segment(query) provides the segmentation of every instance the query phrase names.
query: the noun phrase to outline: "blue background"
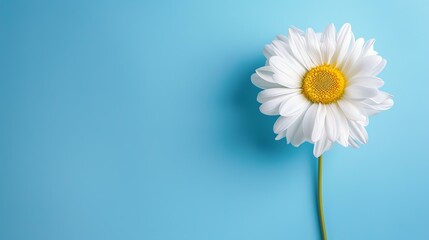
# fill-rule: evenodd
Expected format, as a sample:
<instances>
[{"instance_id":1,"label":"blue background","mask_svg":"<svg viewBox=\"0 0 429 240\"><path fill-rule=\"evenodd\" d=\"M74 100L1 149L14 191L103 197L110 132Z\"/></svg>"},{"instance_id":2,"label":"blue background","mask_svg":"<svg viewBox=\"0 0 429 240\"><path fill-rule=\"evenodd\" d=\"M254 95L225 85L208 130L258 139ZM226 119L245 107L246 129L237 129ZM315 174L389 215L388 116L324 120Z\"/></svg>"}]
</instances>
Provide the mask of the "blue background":
<instances>
[{"instance_id":1,"label":"blue background","mask_svg":"<svg viewBox=\"0 0 429 240\"><path fill-rule=\"evenodd\" d=\"M215 240L242 239L319 239L316 205L316 160L312 155L312 145L308 144L295 148L282 141L275 141L272 128L275 118L261 115L256 100L257 88L251 85L249 78L253 71L264 64L262 48L278 34L286 34L289 26L312 27L321 32L330 21L338 26L350 21L356 37L377 38L376 49L389 62L382 76L386 83L383 89L395 95L395 107L372 118L368 129L370 141L358 150L336 146L325 155L324 174L324 200L327 228L330 239L429 239L429 160L426 153L428 144L428 48L429 36L426 25L429 20L425 1L388 1L262 1L258 2L217 0L213 1L0 1L0 239L64 240L73 239Z\"/></svg>"}]
</instances>

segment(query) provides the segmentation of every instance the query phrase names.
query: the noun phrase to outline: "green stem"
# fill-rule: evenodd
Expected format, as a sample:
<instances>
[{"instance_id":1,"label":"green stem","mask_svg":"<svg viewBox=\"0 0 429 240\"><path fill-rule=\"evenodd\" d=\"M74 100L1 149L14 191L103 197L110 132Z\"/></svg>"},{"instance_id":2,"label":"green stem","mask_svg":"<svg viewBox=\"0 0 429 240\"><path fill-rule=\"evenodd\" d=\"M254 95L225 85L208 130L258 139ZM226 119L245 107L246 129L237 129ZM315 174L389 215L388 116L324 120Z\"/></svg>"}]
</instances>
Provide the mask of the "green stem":
<instances>
[{"instance_id":1,"label":"green stem","mask_svg":"<svg viewBox=\"0 0 429 240\"><path fill-rule=\"evenodd\" d=\"M319 216L320 224L320 229L322 237L323 240L327 240L327 238L325 226L323 210L322 195L322 170L323 160L322 155L317 159L319 160L318 167L318 189L317 191Z\"/></svg>"}]
</instances>

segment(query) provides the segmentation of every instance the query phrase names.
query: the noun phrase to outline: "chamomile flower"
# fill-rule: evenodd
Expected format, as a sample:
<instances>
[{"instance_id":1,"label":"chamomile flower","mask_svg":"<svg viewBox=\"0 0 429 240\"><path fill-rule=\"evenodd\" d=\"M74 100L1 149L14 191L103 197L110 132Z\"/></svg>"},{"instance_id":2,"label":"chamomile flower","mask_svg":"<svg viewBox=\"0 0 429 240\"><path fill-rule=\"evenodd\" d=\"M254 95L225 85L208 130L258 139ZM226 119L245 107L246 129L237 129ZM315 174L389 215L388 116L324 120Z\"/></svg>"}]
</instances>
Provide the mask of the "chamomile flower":
<instances>
[{"instance_id":1,"label":"chamomile flower","mask_svg":"<svg viewBox=\"0 0 429 240\"><path fill-rule=\"evenodd\" d=\"M314 144L313 154L318 158L336 142L344 146L357 147L361 144L367 143L368 135L365 128L368 124L368 117L381 111L387 110L393 106L392 96L378 89L385 83L377 76L386 65L386 61L374 49L374 39L365 42L362 38L355 39L350 24L344 24L337 33L334 26L330 24L323 33L316 33L310 28L304 32L296 28L290 28L287 36L280 35L270 44L265 47L264 54L267 59L266 65L258 69L251 77L252 83L263 90L258 94L257 99L261 104L260 111L267 115L280 115L272 128L277 135L276 140L286 138L288 142L297 147L306 141Z\"/></svg>"}]
</instances>

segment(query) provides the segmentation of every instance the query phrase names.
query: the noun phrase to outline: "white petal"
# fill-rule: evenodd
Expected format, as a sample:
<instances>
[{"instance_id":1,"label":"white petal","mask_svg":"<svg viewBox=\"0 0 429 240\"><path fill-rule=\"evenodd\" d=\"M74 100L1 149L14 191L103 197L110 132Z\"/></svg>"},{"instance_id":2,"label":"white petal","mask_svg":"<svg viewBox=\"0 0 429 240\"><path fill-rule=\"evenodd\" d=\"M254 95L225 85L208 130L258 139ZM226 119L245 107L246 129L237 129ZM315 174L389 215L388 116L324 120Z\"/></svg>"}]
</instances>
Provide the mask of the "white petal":
<instances>
[{"instance_id":1,"label":"white petal","mask_svg":"<svg viewBox=\"0 0 429 240\"><path fill-rule=\"evenodd\" d=\"M286 56L282 58L287 67L288 65L289 69L295 72L299 77L301 80L307 72L307 69L299 62L295 58L292 53L291 53Z\"/></svg>"},{"instance_id":2,"label":"white petal","mask_svg":"<svg viewBox=\"0 0 429 240\"><path fill-rule=\"evenodd\" d=\"M273 83L266 81L259 76L255 73L251 75L251 82L256 86L259 88L264 89L280 87L282 87L281 85L274 83Z\"/></svg>"},{"instance_id":3,"label":"white petal","mask_svg":"<svg viewBox=\"0 0 429 240\"><path fill-rule=\"evenodd\" d=\"M288 44L288 37L282 34L280 34L276 36L276 39L285 43Z\"/></svg>"},{"instance_id":4,"label":"white petal","mask_svg":"<svg viewBox=\"0 0 429 240\"><path fill-rule=\"evenodd\" d=\"M298 33L298 34L303 35L304 33L304 31L299 28L295 26L292 26L291 29L292 29Z\"/></svg>"},{"instance_id":5,"label":"white petal","mask_svg":"<svg viewBox=\"0 0 429 240\"><path fill-rule=\"evenodd\" d=\"M350 133L350 135L353 139L358 140L361 144L367 143L368 139L368 135L367 132L364 127L360 124L354 121L349 121Z\"/></svg>"},{"instance_id":6,"label":"white petal","mask_svg":"<svg viewBox=\"0 0 429 240\"><path fill-rule=\"evenodd\" d=\"M347 55L343 65L341 66L341 70L344 71L345 69L349 69L359 58L361 53L364 42L365 41L361 38L357 39L353 46L353 48Z\"/></svg>"},{"instance_id":7,"label":"white petal","mask_svg":"<svg viewBox=\"0 0 429 240\"><path fill-rule=\"evenodd\" d=\"M359 145L350 137L348 140L348 144L353 147L355 148L359 148Z\"/></svg>"},{"instance_id":8,"label":"white petal","mask_svg":"<svg viewBox=\"0 0 429 240\"><path fill-rule=\"evenodd\" d=\"M298 75L295 71L290 68L281 57L275 56L269 60L269 63L273 70L275 74L274 74L273 78L275 82L286 87L293 88L299 88L301 87L302 77Z\"/></svg>"},{"instance_id":9,"label":"white petal","mask_svg":"<svg viewBox=\"0 0 429 240\"><path fill-rule=\"evenodd\" d=\"M288 37L284 35L281 34L276 36L277 39L287 43L289 42Z\"/></svg>"},{"instance_id":10,"label":"white petal","mask_svg":"<svg viewBox=\"0 0 429 240\"><path fill-rule=\"evenodd\" d=\"M292 143L293 146L297 147L305 141L305 136L304 138L302 123L304 115L303 113L288 129L286 133L287 143Z\"/></svg>"},{"instance_id":11,"label":"white petal","mask_svg":"<svg viewBox=\"0 0 429 240\"><path fill-rule=\"evenodd\" d=\"M321 54L320 50L319 41L313 29L309 28L308 28L305 36L306 38L308 54L315 65L322 65L323 63Z\"/></svg>"},{"instance_id":12,"label":"white petal","mask_svg":"<svg viewBox=\"0 0 429 240\"><path fill-rule=\"evenodd\" d=\"M282 103L279 110L280 115L285 116L293 116L299 114L300 114L307 109L310 104L310 102L301 94L296 94Z\"/></svg>"},{"instance_id":13,"label":"white petal","mask_svg":"<svg viewBox=\"0 0 429 240\"><path fill-rule=\"evenodd\" d=\"M275 40L270 44L266 45L263 51L265 57L268 59L274 56L280 56L284 57L290 54L288 49L289 49L288 43L278 39L279 40Z\"/></svg>"},{"instance_id":14,"label":"white petal","mask_svg":"<svg viewBox=\"0 0 429 240\"><path fill-rule=\"evenodd\" d=\"M279 54L275 48L274 48L272 44L269 44L265 45L265 46L263 50L263 55L264 55L266 59L270 59L272 56L276 56L279 55Z\"/></svg>"},{"instance_id":15,"label":"white petal","mask_svg":"<svg viewBox=\"0 0 429 240\"><path fill-rule=\"evenodd\" d=\"M289 48L288 43L286 43L280 40L273 40L272 44L273 44L276 49L278 49L279 55L280 56L285 56L289 54L288 51Z\"/></svg>"},{"instance_id":16,"label":"white petal","mask_svg":"<svg viewBox=\"0 0 429 240\"><path fill-rule=\"evenodd\" d=\"M337 36L337 45L336 52L333 59L334 59L337 64L341 65L345 57L349 50L353 34L351 31L351 25L347 23L342 26Z\"/></svg>"},{"instance_id":17,"label":"white petal","mask_svg":"<svg viewBox=\"0 0 429 240\"><path fill-rule=\"evenodd\" d=\"M295 58L293 53L288 43L285 43L282 39L281 43L282 42L281 44L277 44L279 47L280 45L285 49L286 53L284 55L283 53L284 51L277 50L278 54L274 55L281 57L284 62L289 68L290 69L295 72L302 78L307 71L307 69ZM274 49L278 49L277 48L273 43L272 46ZM272 42L278 42L281 40L276 40ZM269 59L271 58L266 58Z\"/></svg>"},{"instance_id":18,"label":"white petal","mask_svg":"<svg viewBox=\"0 0 429 240\"><path fill-rule=\"evenodd\" d=\"M304 74L303 73L303 72L298 73L296 69L289 63L284 58L277 56L275 56L269 59L269 61L270 65L275 73L276 72L282 73L292 78L302 78Z\"/></svg>"},{"instance_id":19,"label":"white petal","mask_svg":"<svg viewBox=\"0 0 429 240\"><path fill-rule=\"evenodd\" d=\"M380 56L376 55L370 55L372 56L367 56L359 59L356 63L348 69L347 70L346 68L344 72L347 78L351 78L361 76L373 76L374 69L380 65L378 64L381 64L383 59Z\"/></svg>"},{"instance_id":20,"label":"white petal","mask_svg":"<svg viewBox=\"0 0 429 240\"><path fill-rule=\"evenodd\" d=\"M374 115L382 111L388 110L389 109L394 105L394 101L391 99L389 99L384 102L376 105L371 105L366 103L362 103L362 106L364 110L369 116Z\"/></svg>"},{"instance_id":21,"label":"white petal","mask_svg":"<svg viewBox=\"0 0 429 240\"><path fill-rule=\"evenodd\" d=\"M388 99L392 99L393 97L392 95L382 91L379 91L379 94L375 97L370 99L376 103L381 103Z\"/></svg>"},{"instance_id":22,"label":"white petal","mask_svg":"<svg viewBox=\"0 0 429 240\"><path fill-rule=\"evenodd\" d=\"M279 140L285 137L286 135L286 131L283 131L279 133L275 138L275 140Z\"/></svg>"},{"instance_id":23,"label":"white petal","mask_svg":"<svg viewBox=\"0 0 429 240\"><path fill-rule=\"evenodd\" d=\"M341 99L341 100L337 102L340 107L342 111L349 120L364 121L366 121L366 116L362 114L360 110L352 103L349 101L345 99Z\"/></svg>"},{"instance_id":24,"label":"white petal","mask_svg":"<svg viewBox=\"0 0 429 240\"><path fill-rule=\"evenodd\" d=\"M343 112L341 110L338 104L331 104L330 106L336 122L337 131L338 136L337 141L343 146L347 147L348 144L347 141L349 137L349 128L347 119Z\"/></svg>"},{"instance_id":25,"label":"white petal","mask_svg":"<svg viewBox=\"0 0 429 240\"><path fill-rule=\"evenodd\" d=\"M305 140L305 138L302 127L302 122L299 122L298 126L294 135L291 141L291 144L296 147L299 147Z\"/></svg>"},{"instance_id":26,"label":"white petal","mask_svg":"<svg viewBox=\"0 0 429 240\"><path fill-rule=\"evenodd\" d=\"M273 80L273 75L274 73L271 67L269 66L264 66L257 69L256 70L256 74L264 80L271 83L275 83L274 78Z\"/></svg>"},{"instance_id":27,"label":"white petal","mask_svg":"<svg viewBox=\"0 0 429 240\"><path fill-rule=\"evenodd\" d=\"M281 96L290 94L297 93L301 90L297 89L291 89L280 87L282 88L272 88L266 89L258 93L257 97L257 101L261 103L263 103L273 99L274 98Z\"/></svg>"},{"instance_id":28,"label":"white petal","mask_svg":"<svg viewBox=\"0 0 429 240\"><path fill-rule=\"evenodd\" d=\"M307 70L309 70L314 67L314 65L311 60L306 50L305 43L305 39L295 30L291 28L289 30L289 45L294 56Z\"/></svg>"},{"instance_id":29,"label":"white petal","mask_svg":"<svg viewBox=\"0 0 429 240\"><path fill-rule=\"evenodd\" d=\"M287 96L281 96L276 98L275 98L266 102L262 104L259 108L261 112L267 115L279 115L279 107L286 97Z\"/></svg>"},{"instance_id":30,"label":"white petal","mask_svg":"<svg viewBox=\"0 0 429 240\"><path fill-rule=\"evenodd\" d=\"M359 86L360 86L372 88L378 88L384 85L384 81L381 79L377 77L365 76L367 77L355 77L348 80L348 83L351 87L352 85Z\"/></svg>"},{"instance_id":31,"label":"white petal","mask_svg":"<svg viewBox=\"0 0 429 240\"><path fill-rule=\"evenodd\" d=\"M303 121L303 129L304 135L307 140L311 140L315 124L315 120L317 115L318 109L319 104L311 104L304 116Z\"/></svg>"},{"instance_id":32,"label":"white petal","mask_svg":"<svg viewBox=\"0 0 429 240\"><path fill-rule=\"evenodd\" d=\"M364 87L362 86L351 85L345 89L345 94L344 96L348 99L359 100L363 100L369 98L374 97L378 94L378 90L375 88Z\"/></svg>"},{"instance_id":33,"label":"white petal","mask_svg":"<svg viewBox=\"0 0 429 240\"><path fill-rule=\"evenodd\" d=\"M336 141L338 137L337 131L337 127L338 128L340 127L336 125L336 121L334 113L332 109L331 110L332 106L331 105L327 105L326 108L326 114L325 125L327 136L331 141Z\"/></svg>"},{"instance_id":34,"label":"white petal","mask_svg":"<svg viewBox=\"0 0 429 240\"><path fill-rule=\"evenodd\" d=\"M319 104L314 124L314 128L312 133L311 140L314 142L318 141L321 137L323 132L324 134L325 130L325 126L326 110L326 106L323 104Z\"/></svg>"},{"instance_id":35,"label":"white petal","mask_svg":"<svg viewBox=\"0 0 429 240\"><path fill-rule=\"evenodd\" d=\"M277 134L278 134L283 131L284 131L290 127L300 116L301 115L295 115L297 116L286 117L280 116L276 121L273 127L273 131Z\"/></svg>"},{"instance_id":36,"label":"white petal","mask_svg":"<svg viewBox=\"0 0 429 240\"><path fill-rule=\"evenodd\" d=\"M335 27L333 24L329 24L321 36L321 41L320 45L323 63L325 63L329 64L335 52L336 44L336 32Z\"/></svg>"},{"instance_id":37,"label":"white petal","mask_svg":"<svg viewBox=\"0 0 429 240\"><path fill-rule=\"evenodd\" d=\"M394 103L391 96L389 94L380 91L378 95L376 97L368 99L361 103L361 107L362 106L364 111L369 115L373 115L381 111L384 111L390 109L393 105Z\"/></svg>"},{"instance_id":38,"label":"white petal","mask_svg":"<svg viewBox=\"0 0 429 240\"><path fill-rule=\"evenodd\" d=\"M326 136L322 136L322 138L318 141L314 143L314 146L313 153L315 157L319 157L320 156L325 152L330 149L332 145L332 141L328 140Z\"/></svg>"},{"instance_id":39,"label":"white petal","mask_svg":"<svg viewBox=\"0 0 429 240\"><path fill-rule=\"evenodd\" d=\"M369 73L373 76L376 76L377 75L384 69L387 63L387 60L383 59L374 69L373 68L371 73Z\"/></svg>"},{"instance_id":40,"label":"white petal","mask_svg":"<svg viewBox=\"0 0 429 240\"><path fill-rule=\"evenodd\" d=\"M373 55L377 55L377 53L378 52L374 51L374 47L375 39L371 39L366 42L365 43L362 50L361 55L363 57Z\"/></svg>"}]
</instances>

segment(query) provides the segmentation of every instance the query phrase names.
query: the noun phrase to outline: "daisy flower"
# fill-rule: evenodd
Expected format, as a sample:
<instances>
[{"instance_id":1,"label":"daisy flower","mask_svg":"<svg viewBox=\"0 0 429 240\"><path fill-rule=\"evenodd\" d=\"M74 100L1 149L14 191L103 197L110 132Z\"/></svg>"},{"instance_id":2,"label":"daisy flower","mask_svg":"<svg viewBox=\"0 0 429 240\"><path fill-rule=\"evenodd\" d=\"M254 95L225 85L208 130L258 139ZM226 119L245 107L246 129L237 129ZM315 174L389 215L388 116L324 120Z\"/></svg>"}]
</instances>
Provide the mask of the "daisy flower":
<instances>
[{"instance_id":1,"label":"daisy flower","mask_svg":"<svg viewBox=\"0 0 429 240\"><path fill-rule=\"evenodd\" d=\"M384 83L382 79L376 76L385 68L386 62L374 49L374 39L365 42L363 38L355 39L350 24L344 24L338 32L332 23L321 33L317 33L309 27L305 32L296 28L290 28L287 36L279 35L272 43L267 45L263 51L267 60L265 66L258 68L251 78L252 83L263 90L257 95L257 101L261 103L260 111L267 115L280 115L272 128L277 135L276 141L286 137L287 141L296 147L307 141L314 144L313 155L318 157L331 148L332 144L336 142L345 147L357 147L361 144L367 143L368 135L365 128L368 124L368 117L384 110L391 108L393 104L392 96L385 92L378 90Z\"/></svg>"}]
</instances>

